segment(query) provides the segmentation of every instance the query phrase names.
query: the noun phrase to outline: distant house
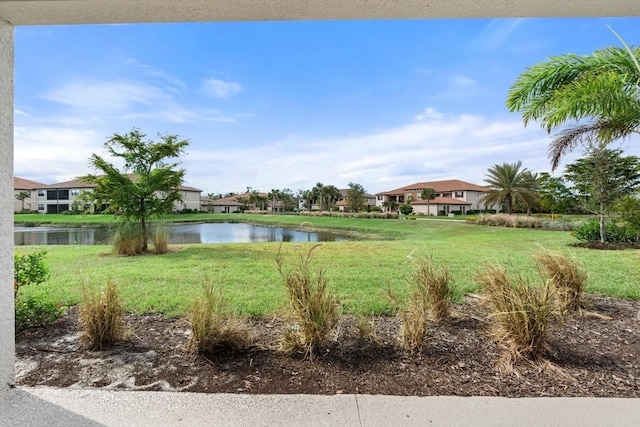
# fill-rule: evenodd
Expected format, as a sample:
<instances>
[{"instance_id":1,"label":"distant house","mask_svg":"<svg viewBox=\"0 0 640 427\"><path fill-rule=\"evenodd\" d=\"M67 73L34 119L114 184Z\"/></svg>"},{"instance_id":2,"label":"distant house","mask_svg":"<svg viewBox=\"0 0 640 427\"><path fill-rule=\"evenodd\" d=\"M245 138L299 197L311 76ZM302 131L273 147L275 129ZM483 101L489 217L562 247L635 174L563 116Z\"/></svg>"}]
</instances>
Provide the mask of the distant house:
<instances>
[{"instance_id":1,"label":"distant house","mask_svg":"<svg viewBox=\"0 0 640 427\"><path fill-rule=\"evenodd\" d=\"M336 204L337 208L338 207L340 212L348 211L347 202L346 197L347 199L347 193L349 189L339 189L341 195ZM376 206L376 195L368 194L370 193L365 193L364 205L364 210L367 210L367 206L368 207Z\"/></svg>"},{"instance_id":2,"label":"distant house","mask_svg":"<svg viewBox=\"0 0 640 427\"><path fill-rule=\"evenodd\" d=\"M24 192L28 192L29 196L24 199L24 201L17 199L14 200L14 212L20 212L24 209L26 211L37 211L37 203L36 196L38 188L45 186L45 184L18 177L14 177L14 193L15 197Z\"/></svg>"},{"instance_id":3,"label":"distant house","mask_svg":"<svg viewBox=\"0 0 640 427\"><path fill-rule=\"evenodd\" d=\"M389 208L385 206L385 202L392 201L400 205L406 202L412 205L415 213L421 213L427 215L447 215L451 213L465 214L470 210L482 210L495 208L491 206L486 206L480 201L489 188L459 180L444 180L442 181L422 182L409 185L393 190L376 194L376 204L387 212ZM433 188L436 194L436 198L432 200L422 200L422 189Z\"/></svg>"},{"instance_id":4,"label":"distant house","mask_svg":"<svg viewBox=\"0 0 640 427\"><path fill-rule=\"evenodd\" d=\"M225 197L218 199L213 199L203 198L201 204L202 205L201 210L205 212L218 213L235 213L240 212L245 209L262 209L270 211L272 210L272 203L268 198L268 193L259 192L257 195L261 198L262 202L258 205L250 202L252 194L247 192L241 194ZM282 209L282 202L278 201L273 207L275 211Z\"/></svg>"},{"instance_id":5,"label":"distant house","mask_svg":"<svg viewBox=\"0 0 640 427\"><path fill-rule=\"evenodd\" d=\"M237 196L230 196L217 199L210 199L204 198L203 201L201 210L212 213L237 213L241 212L245 204L237 200Z\"/></svg>"},{"instance_id":6,"label":"distant house","mask_svg":"<svg viewBox=\"0 0 640 427\"><path fill-rule=\"evenodd\" d=\"M78 178L73 180L58 183L49 185L42 185L37 188L36 200L38 213L60 213L71 210L76 198L84 191L92 191L97 185ZM200 210L200 196L201 190L192 187L184 186L180 186L183 200L175 203L174 208L175 211L181 211L185 209ZM89 206L81 206L83 210ZM103 206L96 210L104 210Z\"/></svg>"}]
</instances>

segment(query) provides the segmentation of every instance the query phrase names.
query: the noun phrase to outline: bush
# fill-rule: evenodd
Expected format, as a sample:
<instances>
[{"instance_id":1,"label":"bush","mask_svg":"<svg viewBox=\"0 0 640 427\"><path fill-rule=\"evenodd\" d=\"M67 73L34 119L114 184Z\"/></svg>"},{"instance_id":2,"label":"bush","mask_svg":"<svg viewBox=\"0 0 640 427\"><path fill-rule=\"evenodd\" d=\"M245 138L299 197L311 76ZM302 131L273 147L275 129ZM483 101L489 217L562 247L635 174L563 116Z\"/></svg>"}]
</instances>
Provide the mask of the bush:
<instances>
[{"instance_id":1,"label":"bush","mask_svg":"<svg viewBox=\"0 0 640 427\"><path fill-rule=\"evenodd\" d=\"M87 286L83 286L82 291L82 300L79 306L79 320L81 332L81 340L88 348L101 350L106 346L113 344L124 338L124 331L122 323L122 310L120 300L116 286L112 282L108 282L106 290L92 291Z\"/></svg>"},{"instance_id":2,"label":"bush","mask_svg":"<svg viewBox=\"0 0 640 427\"><path fill-rule=\"evenodd\" d=\"M547 351L547 340L549 324L552 318L553 308L552 292L548 283L538 288L532 286L520 276L514 281L508 277L505 268L498 264L489 266L475 278L480 285L486 298L489 311L489 324L491 335L505 351L501 364L504 369L511 370L514 362L522 358L535 359Z\"/></svg>"},{"instance_id":3,"label":"bush","mask_svg":"<svg viewBox=\"0 0 640 427\"><path fill-rule=\"evenodd\" d=\"M587 272L575 259L571 259L565 255L543 252L535 256L536 261L543 274L547 276L549 280L554 287L558 304L558 310L563 318L567 313L583 307L582 295L586 287L587 277Z\"/></svg>"},{"instance_id":4,"label":"bush","mask_svg":"<svg viewBox=\"0 0 640 427\"><path fill-rule=\"evenodd\" d=\"M401 205L400 204L399 209L400 213L404 215L408 215L412 213L413 212L413 208L410 204L406 203Z\"/></svg>"},{"instance_id":5,"label":"bush","mask_svg":"<svg viewBox=\"0 0 640 427\"><path fill-rule=\"evenodd\" d=\"M636 240L636 230L625 224L619 224L609 220L605 225L605 238L607 243L634 243ZM575 228L572 234L575 237L579 240L585 242L600 242L600 226L598 220L590 220Z\"/></svg>"},{"instance_id":6,"label":"bush","mask_svg":"<svg viewBox=\"0 0 640 427\"><path fill-rule=\"evenodd\" d=\"M311 259L313 251L321 245L315 244L305 254L299 253L298 262L290 271L284 271L284 260L280 249L276 257L276 263L278 271L283 278L289 300L293 319L297 322L284 333L281 349L287 353L301 352L305 357L311 356L324 342L328 334L334 327L338 318L339 301L328 291L325 271L321 266L313 273L311 266Z\"/></svg>"},{"instance_id":7,"label":"bush","mask_svg":"<svg viewBox=\"0 0 640 427\"><path fill-rule=\"evenodd\" d=\"M216 288L212 282L207 282L202 284L202 294L194 300L187 315L191 330L191 336L186 347L187 351L200 353L209 352L224 348L239 350L247 348L250 344L250 338L249 331L237 323L234 318L228 315L228 307L219 288Z\"/></svg>"},{"instance_id":8,"label":"bush","mask_svg":"<svg viewBox=\"0 0 640 427\"><path fill-rule=\"evenodd\" d=\"M48 279L50 274L48 269L44 262L44 258L47 252L45 251L41 251L26 255L14 254L14 299L17 298L19 290L22 286L35 285L42 283Z\"/></svg>"},{"instance_id":9,"label":"bush","mask_svg":"<svg viewBox=\"0 0 640 427\"><path fill-rule=\"evenodd\" d=\"M45 325L54 321L61 317L64 312L64 308L58 306L50 302L44 302L36 298L29 297L27 298L18 298L15 302L15 324L16 332L20 332L29 328L39 326Z\"/></svg>"}]
</instances>

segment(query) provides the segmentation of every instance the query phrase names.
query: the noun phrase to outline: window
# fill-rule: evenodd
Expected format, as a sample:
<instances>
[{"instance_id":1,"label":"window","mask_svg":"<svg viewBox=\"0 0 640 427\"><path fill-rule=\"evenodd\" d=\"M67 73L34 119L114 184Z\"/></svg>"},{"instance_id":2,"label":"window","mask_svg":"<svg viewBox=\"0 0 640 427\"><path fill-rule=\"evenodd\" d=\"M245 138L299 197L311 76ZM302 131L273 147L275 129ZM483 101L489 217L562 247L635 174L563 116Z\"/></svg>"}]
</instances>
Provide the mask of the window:
<instances>
[{"instance_id":1,"label":"window","mask_svg":"<svg viewBox=\"0 0 640 427\"><path fill-rule=\"evenodd\" d=\"M45 191L43 190L38 190L37 192L37 196L40 197L44 197L45 195Z\"/></svg>"},{"instance_id":2,"label":"window","mask_svg":"<svg viewBox=\"0 0 640 427\"><path fill-rule=\"evenodd\" d=\"M422 200L422 195L421 193L417 193L417 200Z\"/></svg>"},{"instance_id":3,"label":"window","mask_svg":"<svg viewBox=\"0 0 640 427\"><path fill-rule=\"evenodd\" d=\"M47 193L47 200L57 200L58 193L57 190L48 190Z\"/></svg>"},{"instance_id":4,"label":"window","mask_svg":"<svg viewBox=\"0 0 640 427\"><path fill-rule=\"evenodd\" d=\"M464 196L464 192L462 191L456 191L455 194L455 198L463 198Z\"/></svg>"},{"instance_id":5,"label":"window","mask_svg":"<svg viewBox=\"0 0 640 427\"><path fill-rule=\"evenodd\" d=\"M45 209L45 205L43 204L38 204L37 206L37 210L40 211L44 211Z\"/></svg>"},{"instance_id":6,"label":"window","mask_svg":"<svg viewBox=\"0 0 640 427\"><path fill-rule=\"evenodd\" d=\"M69 190L58 190L58 200L69 200Z\"/></svg>"},{"instance_id":7,"label":"window","mask_svg":"<svg viewBox=\"0 0 640 427\"><path fill-rule=\"evenodd\" d=\"M80 189L72 189L70 193L72 197L73 196L74 197L79 195L81 191Z\"/></svg>"},{"instance_id":8,"label":"window","mask_svg":"<svg viewBox=\"0 0 640 427\"><path fill-rule=\"evenodd\" d=\"M450 198L452 197L452 193L443 193L443 197L447 197Z\"/></svg>"}]
</instances>

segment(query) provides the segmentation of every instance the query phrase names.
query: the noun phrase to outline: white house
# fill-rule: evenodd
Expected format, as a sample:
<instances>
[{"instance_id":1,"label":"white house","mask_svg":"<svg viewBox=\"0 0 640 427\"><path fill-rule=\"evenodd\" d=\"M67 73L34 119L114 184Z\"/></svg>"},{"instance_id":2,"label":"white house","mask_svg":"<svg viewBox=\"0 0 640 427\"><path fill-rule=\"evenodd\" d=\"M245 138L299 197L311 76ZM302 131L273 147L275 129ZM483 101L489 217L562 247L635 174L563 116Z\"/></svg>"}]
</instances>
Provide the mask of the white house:
<instances>
[{"instance_id":1,"label":"white house","mask_svg":"<svg viewBox=\"0 0 640 427\"><path fill-rule=\"evenodd\" d=\"M409 202L413 207L415 212L434 216L456 212L464 214L471 210L495 209L493 206L486 206L480 201L489 188L459 180L442 180L444 181L419 182L392 190L376 194L376 205L386 211L391 210L385 202L394 202L399 205ZM432 188L436 194L436 198L432 200L422 200L422 190Z\"/></svg>"},{"instance_id":2,"label":"white house","mask_svg":"<svg viewBox=\"0 0 640 427\"><path fill-rule=\"evenodd\" d=\"M61 213L72 209L75 199L84 191L92 191L97 185L78 178L69 181L37 187L35 191L36 195L36 210L40 213ZM201 190L192 187L184 186L180 186L179 189L181 191L183 200L174 203L174 211L181 211L185 209L200 210L200 198ZM85 205L79 208L86 208Z\"/></svg>"}]
</instances>

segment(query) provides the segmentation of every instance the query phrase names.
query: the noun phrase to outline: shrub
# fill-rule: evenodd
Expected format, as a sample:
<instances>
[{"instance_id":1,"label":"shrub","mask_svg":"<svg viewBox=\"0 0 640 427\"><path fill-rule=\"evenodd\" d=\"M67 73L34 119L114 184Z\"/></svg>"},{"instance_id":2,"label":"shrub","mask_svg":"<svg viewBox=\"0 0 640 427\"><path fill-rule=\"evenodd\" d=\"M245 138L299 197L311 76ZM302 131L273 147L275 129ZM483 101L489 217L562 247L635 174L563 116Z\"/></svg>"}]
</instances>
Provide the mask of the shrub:
<instances>
[{"instance_id":1,"label":"shrub","mask_svg":"<svg viewBox=\"0 0 640 427\"><path fill-rule=\"evenodd\" d=\"M404 215L408 215L412 213L413 212L413 208L410 204L406 203L401 205L400 204L399 209L400 213Z\"/></svg>"},{"instance_id":2,"label":"shrub","mask_svg":"<svg viewBox=\"0 0 640 427\"><path fill-rule=\"evenodd\" d=\"M476 281L481 285L482 291L486 297L489 311L489 321L491 336L504 348L505 353L501 361L502 367L511 370L514 362L522 358L531 359L536 359L547 351L547 340L549 324L552 317L553 307L552 293L548 283L538 288L532 286L521 277L517 277L515 282L507 276L506 270L499 264L488 266L476 277Z\"/></svg>"},{"instance_id":3,"label":"shrub","mask_svg":"<svg viewBox=\"0 0 640 427\"><path fill-rule=\"evenodd\" d=\"M35 285L42 283L48 279L50 274L48 269L44 262L44 258L47 252L45 251L41 251L25 255L14 254L14 299L17 298L19 290L22 286Z\"/></svg>"},{"instance_id":4,"label":"shrub","mask_svg":"<svg viewBox=\"0 0 640 427\"><path fill-rule=\"evenodd\" d=\"M29 328L39 326L45 325L54 321L61 317L64 312L64 308L58 306L50 302L45 302L33 297L24 298L20 297L15 302L15 324L16 332L20 332Z\"/></svg>"},{"instance_id":5,"label":"shrub","mask_svg":"<svg viewBox=\"0 0 640 427\"><path fill-rule=\"evenodd\" d=\"M168 245L170 236L169 229L165 224L157 224L154 229L152 233L152 240L154 247L154 254L164 254L168 252Z\"/></svg>"},{"instance_id":6,"label":"shrub","mask_svg":"<svg viewBox=\"0 0 640 427\"><path fill-rule=\"evenodd\" d=\"M114 237L114 254L129 256L138 255L143 253L143 243L147 237L143 235L140 228L134 223L121 223Z\"/></svg>"},{"instance_id":7,"label":"shrub","mask_svg":"<svg viewBox=\"0 0 640 427\"><path fill-rule=\"evenodd\" d=\"M587 272L575 259L571 259L565 255L542 252L535 256L536 261L543 274L547 276L549 280L555 289L555 293L558 303L558 310L563 317L567 313L583 307L582 295L586 287L587 277Z\"/></svg>"},{"instance_id":8,"label":"shrub","mask_svg":"<svg viewBox=\"0 0 640 427\"><path fill-rule=\"evenodd\" d=\"M430 256L426 258L422 257L414 261L414 268L410 279L412 282L414 289L421 289L416 295L425 295L427 304L432 317L435 321L439 321L448 317L451 303L454 295L453 282L453 277L449 269L445 266L438 267Z\"/></svg>"},{"instance_id":9,"label":"shrub","mask_svg":"<svg viewBox=\"0 0 640 427\"><path fill-rule=\"evenodd\" d=\"M194 300L187 315L191 330L191 336L186 347L187 351L200 353L209 352L224 348L239 350L247 348L250 344L250 335L248 330L240 325L235 319L228 314L228 306L223 297L221 290L210 281L202 284L202 294Z\"/></svg>"},{"instance_id":10,"label":"shrub","mask_svg":"<svg viewBox=\"0 0 640 427\"><path fill-rule=\"evenodd\" d=\"M81 340L88 348L101 350L106 346L113 344L124 338L124 331L122 323L122 310L117 288L112 282L108 282L106 288L96 291L90 290L87 286L83 286L82 291L82 300L79 306L79 317L81 332Z\"/></svg>"},{"instance_id":11,"label":"shrub","mask_svg":"<svg viewBox=\"0 0 640 427\"><path fill-rule=\"evenodd\" d=\"M410 298L406 301L401 300L389 287L387 290L388 294L393 303L396 307L401 321L401 328L398 337L402 348L411 352L420 351L426 339L428 323L427 321L428 307L426 292L426 288L414 282L407 280L407 285L412 288Z\"/></svg>"},{"instance_id":12,"label":"shrub","mask_svg":"<svg viewBox=\"0 0 640 427\"><path fill-rule=\"evenodd\" d=\"M636 231L631 227L625 224L620 224L610 221L605 224L605 238L607 243L632 243L636 241ZM600 242L600 228L599 221L595 219L584 222L573 231L572 235L582 242Z\"/></svg>"},{"instance_id":13,"label":"shrub","mask_svg":"<svg viewBox=\"0 0 640 427\"><path fill-rule=\"evenodd\" d=\"M281 349L287 353L299 352L312 357L315 350L320 347L337 322L338 315L339 301L328 291L325 271L321 266L314 272L311 265L312 252L321 245L315 244L305 254L299 253L297 264L287 272L284 267L284 260L280 249L276 257L277 268L284 281L290 303L293 319L297 322L284 333Z\"/></svg>"}]
</instances>

